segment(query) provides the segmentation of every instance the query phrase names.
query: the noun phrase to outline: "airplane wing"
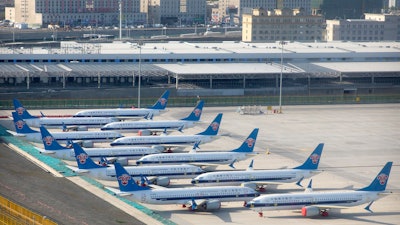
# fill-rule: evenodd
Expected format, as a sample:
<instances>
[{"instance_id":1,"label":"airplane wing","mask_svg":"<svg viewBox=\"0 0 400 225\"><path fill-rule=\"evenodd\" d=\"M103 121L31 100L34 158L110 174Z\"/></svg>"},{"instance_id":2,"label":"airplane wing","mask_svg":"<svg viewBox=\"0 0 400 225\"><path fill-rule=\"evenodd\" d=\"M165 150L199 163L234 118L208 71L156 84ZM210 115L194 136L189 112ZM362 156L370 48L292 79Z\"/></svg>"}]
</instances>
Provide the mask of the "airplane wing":
<instances>
[{"instance_id":1,"label":"airplane wing","mask_svg":"<svg viewBox=\"0 0 400 225\"><path fill-rule=\"evenodd\" d=\"M24 137L27 135L25 134L21 134L10 130L6 130L7 132L14 136L20 137Z\"/></svg>"},{"instance_id":2,"label":"airplane wing","mask_svg":"<svg viewBox=\"0 0 400 225\"><path fill-rule=\"evenodd\" d=\"M105 187L105 188L113 193L115 194L113 195L122 196L129 196L133 194L128 192L123 192L118 189L110 187Z\"/></svg>"},{"instance_id":3,"label":"airplane wing","mask_svg":"<svg viewBox=\"0 0 400 225\"><path fill-rule=\"evenodd\" d=\"M318 207L320 209L349 209L353 207L350 207L346 206L332 205L320 205L316 204L318 205L313 205L311 206Z\"/></svg>"}]
</instances>

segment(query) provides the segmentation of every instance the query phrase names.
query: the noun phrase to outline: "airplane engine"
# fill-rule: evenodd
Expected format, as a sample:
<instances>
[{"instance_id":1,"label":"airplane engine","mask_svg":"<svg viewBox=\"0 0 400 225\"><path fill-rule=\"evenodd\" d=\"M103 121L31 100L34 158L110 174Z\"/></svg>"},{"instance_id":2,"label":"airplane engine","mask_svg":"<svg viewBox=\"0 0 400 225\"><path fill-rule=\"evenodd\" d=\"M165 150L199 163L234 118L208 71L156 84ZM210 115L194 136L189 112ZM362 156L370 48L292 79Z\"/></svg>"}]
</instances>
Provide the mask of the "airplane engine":
<instances>
[{"instance_id":1,"label":"airplane engine","mask_svg":"<svg viewBox=\"0 0 400 225\"><path fill-rule=\"evenodd\" d=\"M128 158L124 157L118 157L116 161L117 162L124 166L127 166L128 164Z\"/></svg>"},{"instance_id":2,"label":"airplane engine","mask_svg":"<svg viewBox=\"0 0 400 225\"><path fill-rule=\"evenodd\" d=\"M198 206L198 209L201 210L208 211L217 210L221 208L221 202L218 200L208 200L206 201L202 204Z\"/></svg>"},{"instance_id":3,"label":"airplane engine","mask_svg":"<svg viewBox=\"0 0 400 225\"><path fill-rule=\"evenodd\" d=\"M243 183L241 186L250 188L254 190L258 189L257 188L257 184L253 183Z\"/></svg>"},{"instance_id":4,"label":"airplane engine","mask_svg":"<svg viewBox=\"0 0 400 225\"><path fill-rule=\"evenodd\" d=\"M151 131L149 130L139 130L138 132L138 136L150 136L151 135Z\"/></svg>"},{"instance_id":5,"label":"airplane engine","mask_svg":"<svg viewBox=\"0 0 400 225\"><path fill-rule=\"evenodd\" d=\"M320 212L319 208L312 206L307 206L303 207L301 211L302 215L302 216L306 217L310 217L315 216L320 214Z\"/></svg>"},{"instance_id":6,"label":"airplane engine","mask_svg":"<svg viewBox=\"0 0 400 225\"><path fill-rule=\"evenodd\" d=\"M155 146L150 146L153 148L160 152L160 153L164 151L165 149L165 147L163 146L157 145L153 145Z\"/></svg>"},{"instance_id":7,"label":"airplane engine","mask_svg":"<svg viewBox=\"0 0 400 225\"><path fill-rule=\"evenodd\" d=\"M88 127L86 126L79 126L77 129L77 131L88 131Z\"/></svg>"},{"instance_id":8,"label":"airplane engine","mask_svg":"<svg viewBox=\"0 0 400 225\"><path fill-rule=\"evenodd\" d=\"M150 179L150 180L153 184L165 187L169 185L170 183L170 179L167 177L156 177L158 178Z\"/></svg>"},{"instance_id":9,"label":"airplane engine","mask_svg":"<svg viewBox=\"0 0 400 225\"><path fill-rule=\"evenodd\" d=\"M82 147L87 148L92 148L94 145L93 141L83 141L81 145Z\"/></svg>"}]
</instances>

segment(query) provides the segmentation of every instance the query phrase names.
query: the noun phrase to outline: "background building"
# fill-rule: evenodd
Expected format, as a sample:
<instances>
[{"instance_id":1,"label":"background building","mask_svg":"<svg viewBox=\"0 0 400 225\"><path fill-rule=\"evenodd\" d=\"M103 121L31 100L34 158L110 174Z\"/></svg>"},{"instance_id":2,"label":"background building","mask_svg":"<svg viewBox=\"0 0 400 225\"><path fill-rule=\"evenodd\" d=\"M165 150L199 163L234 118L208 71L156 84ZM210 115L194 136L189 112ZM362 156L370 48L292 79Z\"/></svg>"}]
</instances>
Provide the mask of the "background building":
<instances>
[{"instance_id":1,"label":"background building","mask_svg":"<svg viewBox=\"0 0 400 225\"><path fill-rule=\"evenodd\" d=\"M286 8L282 10L267 11L267 10L259 8L260 9L254 9L252 14L243 14L242 37L242 41L247 42L259 42L290 41L302 41L306 42L315 41L324 41L325 21L322 15L308 15L300 10L293 10Z\"/></svg>"},{"instance_id":2,"label":"background building","mask_svg":"<svg viewBox=\"0 0 400 225\"><path fill-rule=\"evenodd\" d=\"M365 19L350 19L328 20L326 21L327 25L327 29L326 41L372 41L395 40L400 40L400 15L380 14L373 14L365 13Z\"/></svg>"}]
</instances>

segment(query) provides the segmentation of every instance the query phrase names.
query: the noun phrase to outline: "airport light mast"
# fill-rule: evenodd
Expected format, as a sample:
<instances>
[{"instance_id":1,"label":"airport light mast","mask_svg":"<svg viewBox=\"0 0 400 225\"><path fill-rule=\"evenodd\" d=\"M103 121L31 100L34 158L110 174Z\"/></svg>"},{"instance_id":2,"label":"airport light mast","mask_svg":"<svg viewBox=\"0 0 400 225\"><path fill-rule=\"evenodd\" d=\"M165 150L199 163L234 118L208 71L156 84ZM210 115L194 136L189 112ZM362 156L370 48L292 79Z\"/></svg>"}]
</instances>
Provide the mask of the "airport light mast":
<instances>
[{"instance_id":1,"label":"airport light mast","mask_svg":"<svg viewBox=\"0 0 400 225\"><path fill-rule=\"evenodd\" d=\"M144 43L141 41L139 41L137 45L139 49L139 66L138 83L138 108L140 108L141 91L141 50Z\"/></svg>"},{"instance_id":2,"label":"airport light mast","mask_svg":"<svg viewBox=\"0 0 400 225\"><path fill-rule=\"evenodd\" d=\"M122 0L119 0L119 39L122 40Z\"/></svg>"}]
</instances>

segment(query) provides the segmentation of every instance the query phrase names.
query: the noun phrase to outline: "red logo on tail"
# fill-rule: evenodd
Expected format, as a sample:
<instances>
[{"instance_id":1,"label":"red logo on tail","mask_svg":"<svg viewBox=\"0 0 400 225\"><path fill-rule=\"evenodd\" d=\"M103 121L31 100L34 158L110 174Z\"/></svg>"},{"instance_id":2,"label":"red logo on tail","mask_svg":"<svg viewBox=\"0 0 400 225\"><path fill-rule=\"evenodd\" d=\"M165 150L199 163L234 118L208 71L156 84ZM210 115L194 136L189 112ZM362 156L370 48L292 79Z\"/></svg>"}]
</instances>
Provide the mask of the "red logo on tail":
<instances>
[{"instance_id":1,"label":"red logo on tail","mask_svg":"<svg viewBox=\"0 0 400 225\"><path fill-rule=\"evenodd\" d=\"M246 141L246 142L248 146L248 147L252 147L254 145L255 141L253 138L248 138Z\"/></svg>"},{"instance_id":2,"label":"red logo on tail","mask_svg":"<svg viewBox=\"0 0 400 225\"><path fill-rule=\"evenodd\" d=\"M18 115L22 115L25 110L26 109L22 107L18 107L17 109L16 107L16 111Z\"/></svg>"},{"instance_id":3,"label":"red logo on tail","mask_svg":"<svg viewBox=\"0 0 400 225\"><path fill-rule=\"evenodd\" d=\"M88 157L88 155L83 153L80 154L75 157L79 160L79 161L81 164L85 164Z\"/></svg>"},{"instance_id":4,"label":"red logo on tail","mask_svg":"<svg viewBox=\"0 0 400 225\"><path fill-rule=\"evenodd\" d=\"M200 113L201 115L201 110L196 108L194 111L195 116L198 117L199 117Z\"/></svg>"},{"instance_id":5,"label":"red logo on tail","mask_svg":"<svg viewBox=\"0 0 400 225\"><path fill-rule=\"evenodd\" d=\"M318 162L320 158L321 157L317 154L313 154L310 156L310 160L311 159L313 164L319 163Z\"/></svg>"},{"instance_id":6,"label":"red logo on tail","mask_svg":"<svg viewBox=\"0 0 400 225\"><path fill-rule=\"evenodd\" d=\"M388 178L388 175L387 175L383 173L382 173L378 175L377 178L378 179L380 184L383 185L385 184Z\"/></svg>"},{"instance_id":7,"label":"red logo on tail","mask_svg":"<svg viewBox=\"0 0 400 225\"><path fill-rule=\"evenodd\" d=\"M125 186L128 184L129 180L130 180L132 179L130 175L124 174L120 176L119 175L118 180L120 180L122 185Z\"/></svg>"},{"instance_id":8,"label":"red logo on tail","mask_svg":"<svg viewBox=\"0 0 400 225\"><path fill-rule=\"evenodd\" d=\"M52 138L54 137L48 136L47 136L43 138L44 143L48 146L50 146L52 143L54 139Z\"/></svg>"},{"instance_id":9,"label":"red logo on tail","mask_svg":"<svg viewBox=\"0 0 400 225\"><path fill-rule=\"evenodd\" d=\"M159 101L161 105L165 105L167 101L165 98L160 98Z\"/></svg>"},{"instance_id":10,"label":"red logo on tail","mask_svg":"<svg viewBox=\"0 0 400 225\"><path fill-rule=\"evenodd\" d=\"M24 127L25 123L24 121L20 120L19 120L16 122L15 123L18 129L22 129Z\"/></svg>"},{"instance_id":11,"label":"red logo on tail","mask_svg":"<svg viewBox=\"0 0 400 225\"><path fill-rule=\"evenodd\" d=\"M215 122L210 125L212 128L212 130L216 131L219 127L219 123Z\"/></svg>"}]
</instances>

